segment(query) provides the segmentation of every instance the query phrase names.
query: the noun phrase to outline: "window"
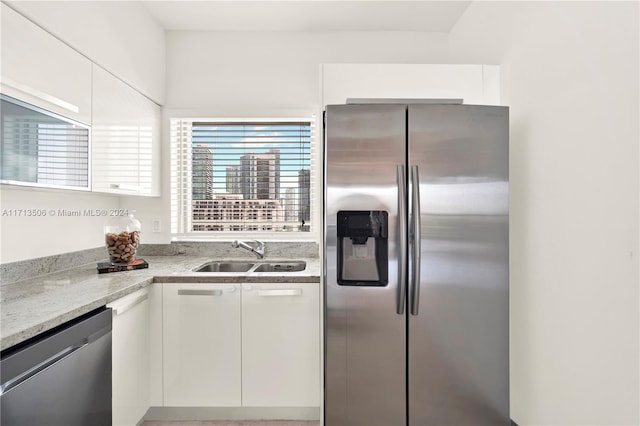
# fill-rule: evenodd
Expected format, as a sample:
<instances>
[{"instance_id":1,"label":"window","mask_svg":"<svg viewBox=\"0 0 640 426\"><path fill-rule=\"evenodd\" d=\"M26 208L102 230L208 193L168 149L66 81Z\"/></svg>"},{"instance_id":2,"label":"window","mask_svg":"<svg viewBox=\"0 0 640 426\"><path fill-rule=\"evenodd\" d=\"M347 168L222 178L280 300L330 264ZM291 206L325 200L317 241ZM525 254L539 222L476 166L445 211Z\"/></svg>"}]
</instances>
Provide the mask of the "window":
<instances>
[{"instance_id":1,"label":"window","mask_svg":"<svg viewBox=\"0 0 640 426\"><path fill-rule=\"evenodd\" d=\"M177 234L209 234L217 232L309 232L313 227L311 211L314 201L311 190L316 173L314 169L312 150L314 119L303 120L255 120L254 121L171 119L172 175L172 233Z\"/></svg>"},{"instance_id":2,"label":"window","mask_svg":"<svg viewBox=\"0 0 640 426\"><path fill-rule=\"evenodd\" d=\"M4 183L59 188L89 190L89 131L88 127L12 98L1 95L1 127L0 132L2 140L0 151L1 176L0 181Z\"/></svg>"}]
</instances>

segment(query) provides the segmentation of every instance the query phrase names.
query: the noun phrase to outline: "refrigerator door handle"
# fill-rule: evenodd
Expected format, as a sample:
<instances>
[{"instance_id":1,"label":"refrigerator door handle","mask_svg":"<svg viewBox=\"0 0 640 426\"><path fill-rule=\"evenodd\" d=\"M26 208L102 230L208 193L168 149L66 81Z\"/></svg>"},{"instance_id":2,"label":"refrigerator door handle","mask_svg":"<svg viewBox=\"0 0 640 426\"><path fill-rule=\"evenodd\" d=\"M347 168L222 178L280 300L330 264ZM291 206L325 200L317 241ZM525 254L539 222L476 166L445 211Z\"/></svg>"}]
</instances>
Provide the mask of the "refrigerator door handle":
<instances>
[{"instance_id":1,"label":"refrigerator door handle","mask_svg":"<svg viewBox=\"0 0 640 426\"><path fill-rule=\"evenodd\" d=\"M413 239L412 252L412 272L411 283L412 285L410 299L410 313L413 315L418 315L419 311L420 283L421 244L421 223L420 200L420 192L419 171L418 166L414 165L411 169L412 195L412 209L411 213L412 221L412 235Z\"/></svg>"},{"instance_id":2,"label":"refrigerator door handle","mask_svg":"<svg viewBox=\"0 0 640 426\"><path fill-rule=\"evenodd\" d=\"M404 165L397 165L397 172L398 198L398 230L399 240L398 275L397 302L396 311L398 315L403 315L405 306L407 279L407 230L408 232L406 207L407 205L407 190Z\"/></svg>"}]
</instances>

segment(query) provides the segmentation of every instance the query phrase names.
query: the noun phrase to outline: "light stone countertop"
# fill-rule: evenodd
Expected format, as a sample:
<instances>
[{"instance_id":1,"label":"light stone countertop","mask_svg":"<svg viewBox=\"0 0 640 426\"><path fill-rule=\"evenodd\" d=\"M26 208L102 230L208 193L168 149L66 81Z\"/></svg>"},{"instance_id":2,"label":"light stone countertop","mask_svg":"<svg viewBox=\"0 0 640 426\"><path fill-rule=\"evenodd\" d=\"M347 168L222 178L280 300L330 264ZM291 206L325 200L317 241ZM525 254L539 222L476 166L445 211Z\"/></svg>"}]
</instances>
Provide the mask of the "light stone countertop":
<instances>
[{"instance_id":1,"label":"light stone countertop","mask_svg":"<svg viewBox=\"0 0 640 426\"><path fill-rule=\"evenodd\" d=\"M211 257L193 256L143 256L149 264L149 269L97 274L96 263L85 264L79 267L17 282L0 286L0 349L3 350L53 328L153 283L203 283L232 282L271 283L278 282L319 283L321 275L321 264L319 258L308 258L294 259L307 262L305 270L297 272L254 272L247 274L234 272L218 273L194 273L194 269L213 260L222 261ZM269 258L261 260L254 259L249 262L285 262L293 259L284 259ZM238 261L247 262L246 258L240 259L224 259L224 261Z\"/></svg>"}]
</instances>

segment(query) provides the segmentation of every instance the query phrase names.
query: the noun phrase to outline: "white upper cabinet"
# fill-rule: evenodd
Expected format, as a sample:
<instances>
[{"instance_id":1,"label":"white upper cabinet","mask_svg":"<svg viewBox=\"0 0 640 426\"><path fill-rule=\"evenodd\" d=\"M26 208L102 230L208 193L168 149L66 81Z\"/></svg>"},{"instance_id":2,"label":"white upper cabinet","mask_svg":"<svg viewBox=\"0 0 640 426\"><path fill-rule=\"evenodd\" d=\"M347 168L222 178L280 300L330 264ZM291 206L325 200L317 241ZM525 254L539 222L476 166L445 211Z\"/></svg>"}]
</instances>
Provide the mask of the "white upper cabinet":
<instances>
[{"instance_id":1,"label":"white upper cabinet","mask_svg":"<svg viewBox=\"0 0 640 426\"><path fill-rule=\"evenodd\" d=\"M139 179L140 195L153 196L161 196L161 190L160 184L161 180L161 107L140 94L139 115L139 148L138 152L139 160L138 164L139 170Z\"/></svg>"},{"instance_id":2,"label":"white upper cabinet","mask_svg":"<svg viewBox=\"0 0 640 426\"><path fill-rule=\"evenodd\" d=\"M160 127L161 114L159 106L99 66L94 65L93 80L92 165L92 191L131 195L160 196Z\"/></svg>"},{"instance_id":3,"label":"white upper cabinet","mask_svg":"<svg viewBox=\"0 0 640 426\"><path fill-rule=\"evenodd\" d=\"M4 4L1 4L1 54L2 58L1 77L1 93L85 124L91 124L91 61Z\"/></svg>"},{"instance_id":4,"label":"white upper cabinet","mask_svg":"<svg viewBox=\"0 0 640 426\"><path fill-rule=\"evenodd\" d=\"M3 94L76 121L91 126L91 191L128 195L160 196L161 109L158 105L128 85L3 3L1 9L1 54L2 60L0 89Z\"/></svg>"},{"instance_id":5,"label":"white upper cabinet","mask_svg":"<svg viewBox=\"0 0 640 426\"><path fill-rule=\"evenodd\" d=\"M322 105L343 104L350 98L409 99L463 99L465 104L500 105L500 67L495 65L460 64L322 64Z\"/></svg>"}]
</instances>

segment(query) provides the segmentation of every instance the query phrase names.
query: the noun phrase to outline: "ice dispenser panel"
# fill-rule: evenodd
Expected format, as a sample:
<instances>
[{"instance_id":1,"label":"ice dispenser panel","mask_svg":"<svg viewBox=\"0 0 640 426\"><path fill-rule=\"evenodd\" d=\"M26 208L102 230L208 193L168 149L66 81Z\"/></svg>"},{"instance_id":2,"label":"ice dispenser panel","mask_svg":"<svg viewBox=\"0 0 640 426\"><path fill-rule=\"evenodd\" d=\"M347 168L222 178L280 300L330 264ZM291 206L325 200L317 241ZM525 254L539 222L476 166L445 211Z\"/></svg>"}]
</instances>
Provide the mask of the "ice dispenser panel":
<instances>
[{"instance_id":1,"label":"ice dispenser panel","mask_svg":"<svg viewBox=\"0 0 640 426\"><path fill-rule=\"evenodd\" d=\"M388 282L388 215L386 211L339 211L337 215L337 243L338 284L345 286L386 286Z\"/></svg>"}]
</instances>

